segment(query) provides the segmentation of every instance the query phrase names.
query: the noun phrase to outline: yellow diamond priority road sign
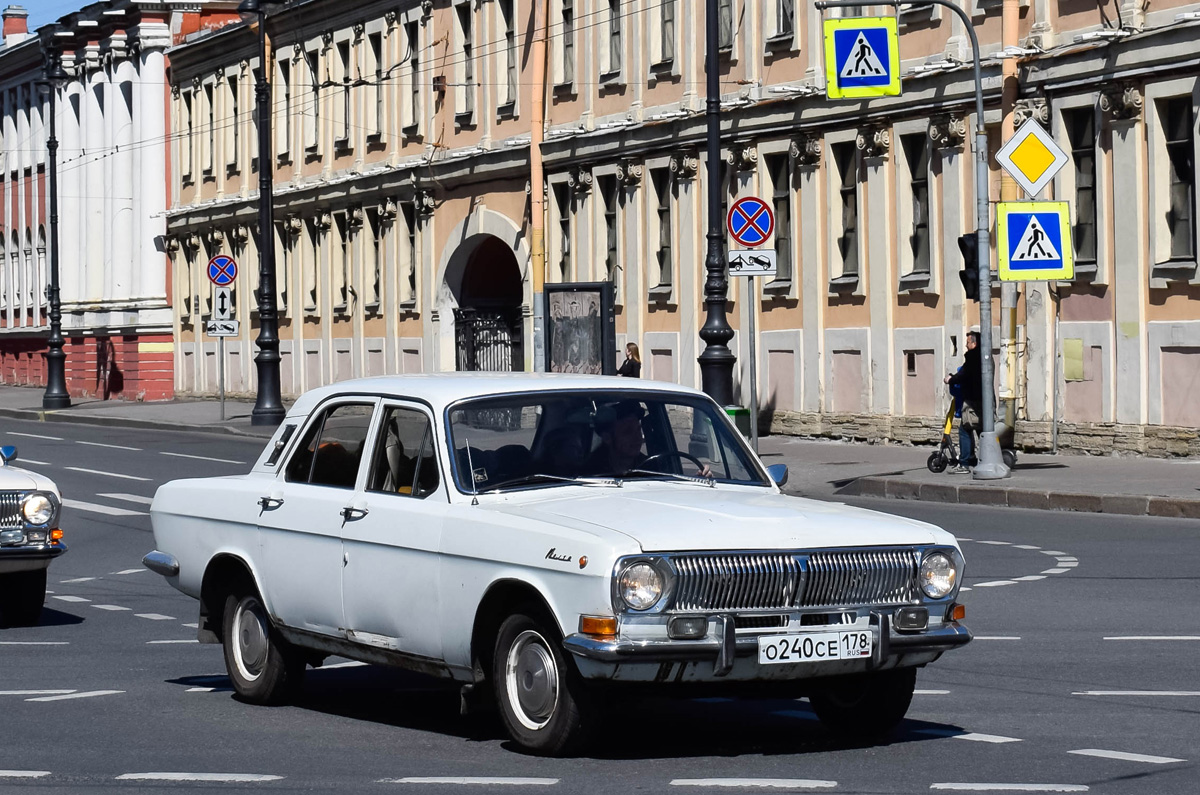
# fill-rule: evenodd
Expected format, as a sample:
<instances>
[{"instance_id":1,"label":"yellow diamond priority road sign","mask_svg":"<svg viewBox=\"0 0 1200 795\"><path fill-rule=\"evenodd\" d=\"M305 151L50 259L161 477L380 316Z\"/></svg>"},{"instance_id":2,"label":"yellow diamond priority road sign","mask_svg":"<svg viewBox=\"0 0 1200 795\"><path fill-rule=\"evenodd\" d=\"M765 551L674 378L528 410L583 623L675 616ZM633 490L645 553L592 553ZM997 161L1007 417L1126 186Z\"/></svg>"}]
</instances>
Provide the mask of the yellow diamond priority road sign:
<instances>
[{"instance_id":1,"label":"yellow diamond priority road sign","mask_svg":"<svg viewBox=\"0 0 1200 795\"><path fill-rule=\"evenodd\" d=\"M1030 119L1023 124L997 154L997 161L1025 191L1031 199L1036 198L1068 161L1068 156L1057 144L1050 135L1037 121Z\"/></svg>"}]
</instances>

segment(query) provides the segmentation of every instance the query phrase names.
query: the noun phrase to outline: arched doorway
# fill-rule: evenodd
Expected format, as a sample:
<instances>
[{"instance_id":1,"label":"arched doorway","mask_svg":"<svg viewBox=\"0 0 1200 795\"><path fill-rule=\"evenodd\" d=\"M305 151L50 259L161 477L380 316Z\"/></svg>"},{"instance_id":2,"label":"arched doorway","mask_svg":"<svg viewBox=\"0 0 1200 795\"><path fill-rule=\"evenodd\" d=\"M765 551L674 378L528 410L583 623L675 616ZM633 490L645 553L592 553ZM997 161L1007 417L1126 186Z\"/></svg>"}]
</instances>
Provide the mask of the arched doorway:
<instances>
[{"instance_id":1,"label":"arched doorway","mask_svg":"<svg viewBox=\"0 0 1200 795\"><path fill-rule=\"evenodd\" d=\"M522 306L523 288L520 268L512 249L502 239L489 234L479 234L465 240L453 258L462 264L461 279L458 283L455 317L456 369L460 371L485 371L500 372L524 370L524 343L522 331Z\"/></svg>"}]
</instances>

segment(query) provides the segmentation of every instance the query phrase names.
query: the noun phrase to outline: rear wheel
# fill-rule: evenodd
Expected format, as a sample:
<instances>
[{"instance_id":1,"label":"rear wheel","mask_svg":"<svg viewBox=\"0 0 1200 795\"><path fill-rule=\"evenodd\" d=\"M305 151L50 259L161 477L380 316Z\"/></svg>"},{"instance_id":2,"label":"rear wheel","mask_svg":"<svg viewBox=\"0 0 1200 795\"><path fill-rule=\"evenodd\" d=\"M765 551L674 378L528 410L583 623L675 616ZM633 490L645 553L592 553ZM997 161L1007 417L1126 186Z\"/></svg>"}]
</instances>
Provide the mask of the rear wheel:
<instances>
[{"instance_id":1,"label":"rear wheel","mask_svg":"<svg viewBox=\"0 0 1200 795\"><path fill-rule=\"evenodd\" d=\"M1003 449L1002 452L1003 463L1010 470L1014 468L1017 460L1017 455L1015 451L1010 449Z\"/></svg>"},{"instance_id":2,"label":"rear wheel","mask_svg":"<svg viewBox=\"0 0 1200 795\"><path fill-rule=\"evenodd\" d=\"M550 622L519 611L505 619L498 632L492 666L493 686L502 720L510 737L528 751L542 755L560 755L579 745L590 729L593 710L584 684L561 648L561 638Z\"/></svg>"},{"instance_id":3,"label":"rear wheel","mask_svg":"<svg viewBox=\"0 0 1200 795\"><path fill-rule=\"evenodd\" d=\"M33 571L25 571L10 573L0 578L0 609L7 624L11 626L35 626L39 621L45 598L47 574L46 568Z\"/></svg>"},{"instance_id":4,"label":"rear wheel","mask_svg":"<svg viewBox=\"0 0 1200 795\"><path fill-rule=\"evenodd\" d=\"M832 678L819 689L810 694L810 702L819 719L835 733L846 739L871 739L890 732L905 716L915 690L916 669L910 667L874 673Z\"/></svg>"},{"instance_id":5,"label":"rear wheel","mask_svg":"<svg viewBox=\"0 0 1200 795\"><path fill-rule=\"evenodd\" d=\"M271 624L267 612L256 592L240 595L230 595L226 601L223 626L224 656L228 674L238 695L252 703L266 705L280 704L287 700L301 685L305 668L304 658L285 641Z\"/></svg>"}]
</instances>

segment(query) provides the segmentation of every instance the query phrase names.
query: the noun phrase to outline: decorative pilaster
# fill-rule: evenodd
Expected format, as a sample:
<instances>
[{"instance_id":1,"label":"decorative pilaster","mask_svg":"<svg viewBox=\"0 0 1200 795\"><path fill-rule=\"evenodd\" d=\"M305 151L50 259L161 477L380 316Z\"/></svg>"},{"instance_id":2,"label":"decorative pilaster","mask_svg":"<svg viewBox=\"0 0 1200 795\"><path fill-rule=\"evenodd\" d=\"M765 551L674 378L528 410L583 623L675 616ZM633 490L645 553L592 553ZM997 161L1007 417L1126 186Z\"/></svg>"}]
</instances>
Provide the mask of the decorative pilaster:
<instances>
[{"instance_id":1,"label":"decorative pilaster","mask_svg":"<svg viewBox=\"0 0 1200 795\"><path fill-rule=\"evenodd\" d=\"M677 181L689 181L695 178L699 169L699 159L696 150L687 150L674 153L671 157L669 168Z\"/></svg>"},{"instance_id":2,"label":"decorative pilaster","mask_svg":"<svg viewBox=\"0 0 1200 795\"><path fill-rule=\"evenodd\" d=\"M757 167L759 157L757 146L753 143L735 143L727 153L726 162L736 171L742 172L747 171L754 171Z\"/></svg>"},{"instance_id":3,"label":"decorative pilaster","mask_svg":"<svg viewBox=\"0 0 1200 795\"><path fill-rule=\"evenodd\" d=\"M792 140L789 147L789 153L794 163L797 168L807 168L814 167L820 164L823 153L823 140L818 134L805 134Z\"/></svg>"},{"instance_id":4,"label":"decorative pilaster","mask_svg":"<svg viewBox=\"0 0 1200 795\"><path fill-rule=\"evenodd\" d=\"M1141 116L1144 106L1144 98L1138 86L1132 83L1119 83L1107 86L1101 91L1099 102L1100 109L1115 120L1135 120Z\"/></svg>"},{"instance_id":5,"label":"decorative pilaster","mask_svg":"<svg viewBox=\"0 0 1200 795\"><path fill-rule=\"evenodd\" d=\"M967 134L967 126L965 117L960 114L948 114L934 117L930 121L928 132L934 149L956 149L962 146Z\"/></svg>"},{"instance_id":6,"label":"decorative pilaster","mask_svg":"<svg viewBox=\"0 0 1200 795\"><path fill-rule=\"evenodd\" d=\"M568 173L567 184L577 199L581 199L587 196L591 192L593 185L593 176L589 168L583 167L573 169Z\"/></svg>"},{"instance_id":7,"label":"decorative pilaster","mask_svg":"<svg viewBox=\"0 0 1200 795\"><path fill-rule=\"evenodd\" d=\"M1032 118L1044 127L1048 127L1050 119L1049 105L1044 98L1038 97L1017 100L1014 110L1014 124L1019 127Z\"/></svg>"},{"instance_id":8,"label":"decorative pilaster","mask_svg":"<svg viewBox=\"0 0 1200 795\"><path fill-rule=\"evenodd\" d=\"M882 126L860 128L856 141L857 148L861 151L866 158L883 158L889 155L891 147L891 133L890 128Z\"/></svg>"},{"instance_id":9,"label":"decorative pilaster","mask_svg":"<svg viewBox=\"0 0 1200 795\"><path fill-rule=\"evenodd\" d=\"M644 173L644 165L640 162L632 160L622 160L617 167L617 175L618 181L628 189L634 189L640 185L642 181Z\"/></svg>"}]
</instances>

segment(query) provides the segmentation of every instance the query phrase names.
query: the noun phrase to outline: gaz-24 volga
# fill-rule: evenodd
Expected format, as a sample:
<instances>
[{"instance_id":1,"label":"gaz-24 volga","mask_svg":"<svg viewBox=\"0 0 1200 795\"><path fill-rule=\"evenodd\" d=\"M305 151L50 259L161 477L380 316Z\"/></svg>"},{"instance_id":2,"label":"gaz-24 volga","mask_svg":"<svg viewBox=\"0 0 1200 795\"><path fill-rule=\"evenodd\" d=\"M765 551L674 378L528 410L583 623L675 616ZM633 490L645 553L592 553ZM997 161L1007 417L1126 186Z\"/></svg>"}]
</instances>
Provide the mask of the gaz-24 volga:
<instances>
[{"instance_id":1,"label":"gaz-24 volga","mask_svg":"<svg viewBox=\"0 0 1200 795\"><path fill-rule=\"evenodd\" d=\"M352 380L308 392L295 403L248 475L172 481L159 488L151 509L156 548L144 563L199 603L199 640L221 644L235 692L249 703L278 703L293 696L307 669L333 655L414 670L462 683L464 704L494 701L505 730L518 745L540 754L566 753L585 740L610 696L642 690L657 694L746 693L808 697L819 719L836 733L863 736L883 734L902 721L914 691L916 670L970 640L958 594L965 560L953 535L930 525L877 512L782 494L786 466L764 467L722 409L703 393L672 384L597 376L442 374Z\"/></svg>"}]
</instances>

